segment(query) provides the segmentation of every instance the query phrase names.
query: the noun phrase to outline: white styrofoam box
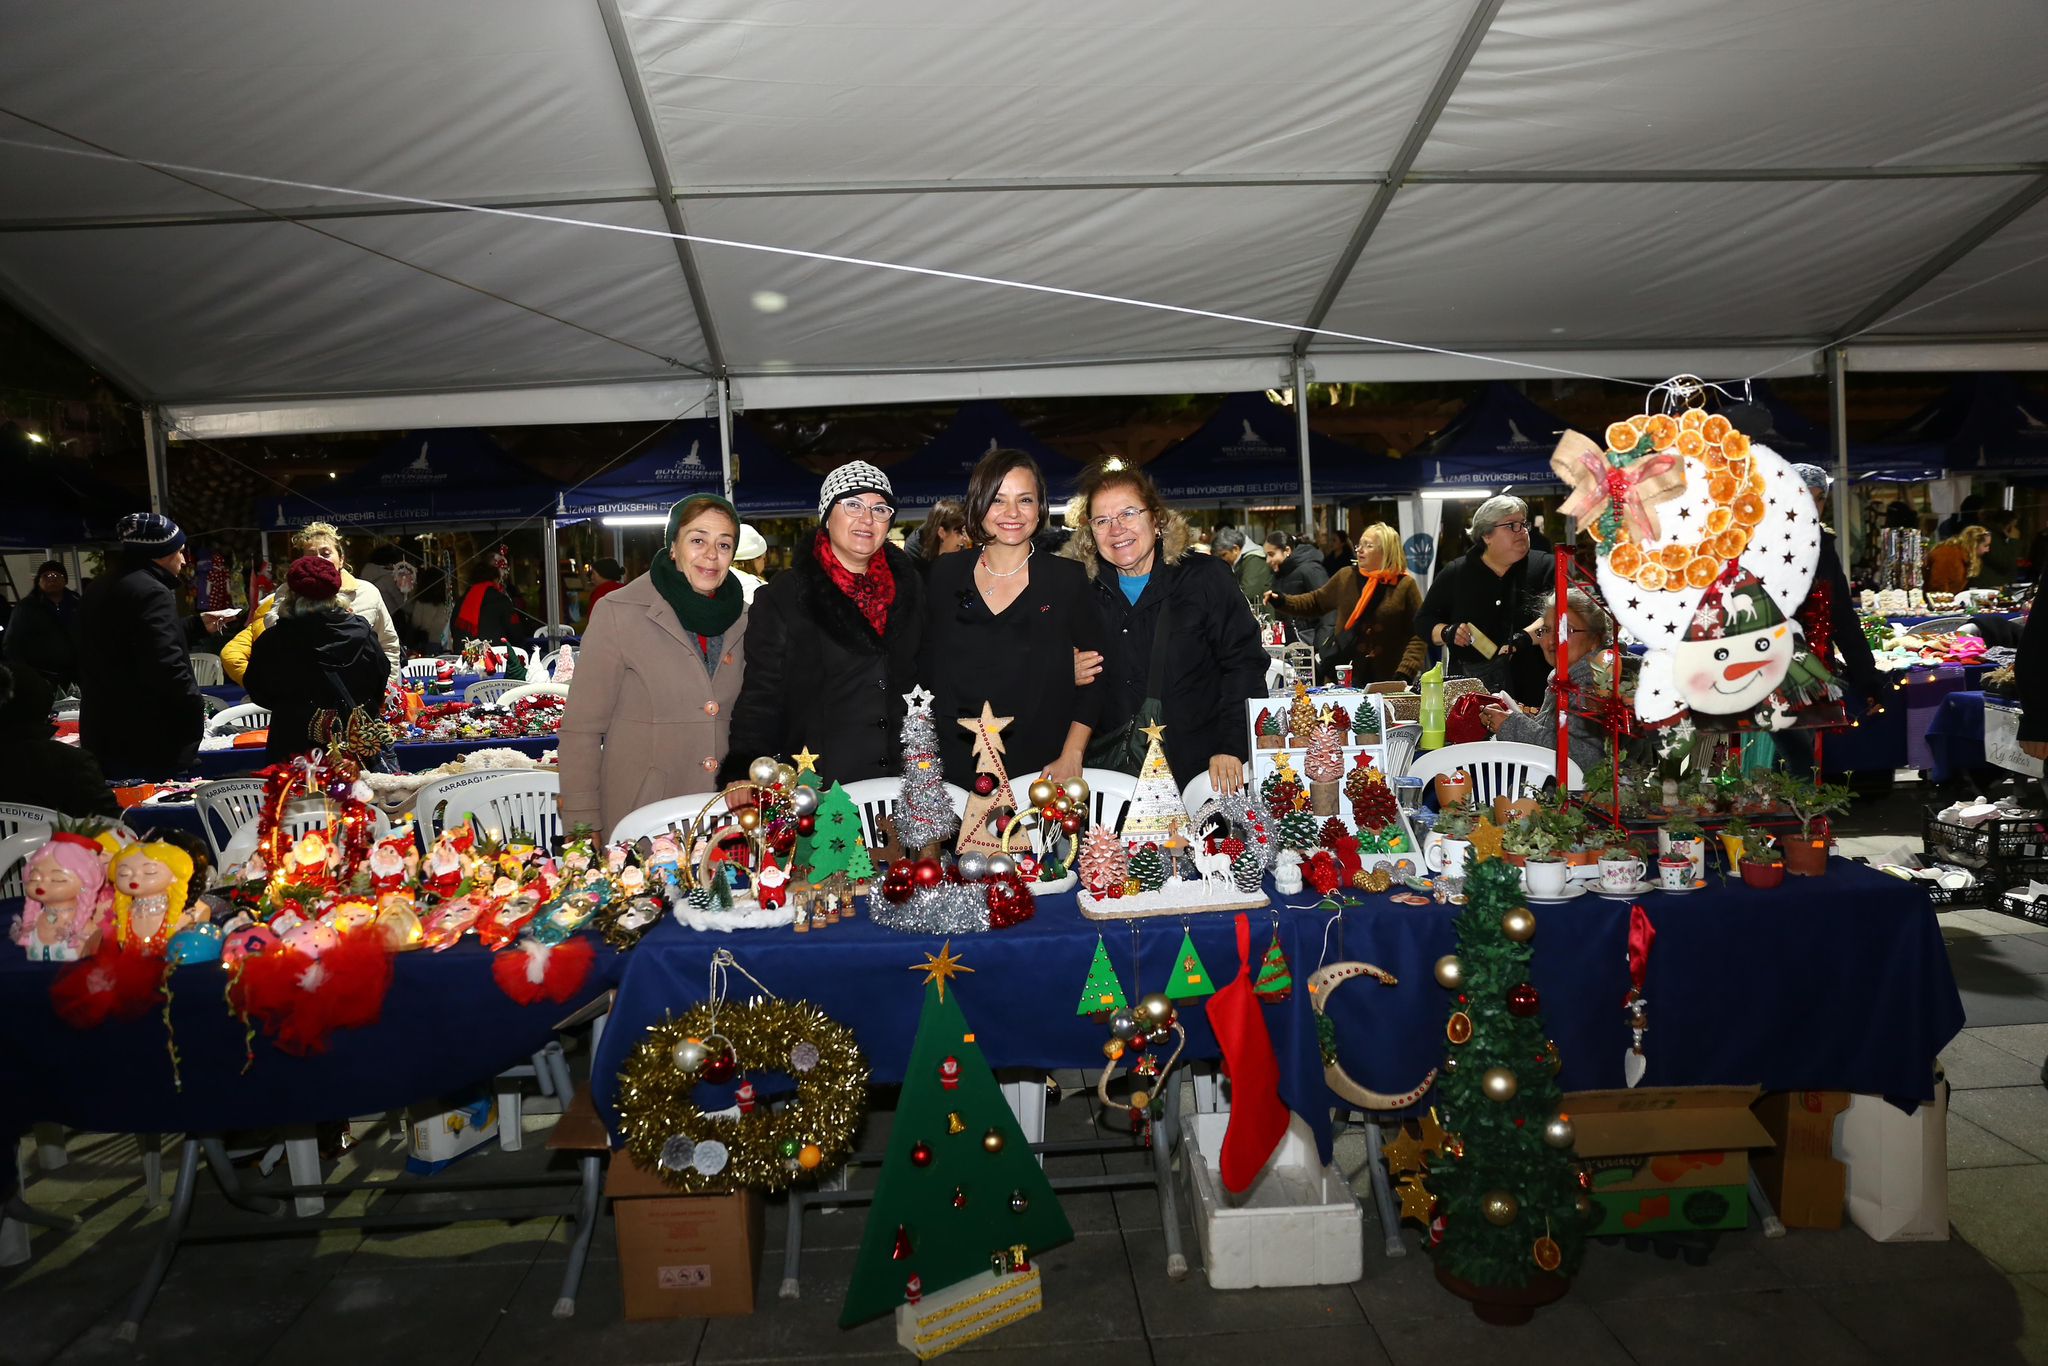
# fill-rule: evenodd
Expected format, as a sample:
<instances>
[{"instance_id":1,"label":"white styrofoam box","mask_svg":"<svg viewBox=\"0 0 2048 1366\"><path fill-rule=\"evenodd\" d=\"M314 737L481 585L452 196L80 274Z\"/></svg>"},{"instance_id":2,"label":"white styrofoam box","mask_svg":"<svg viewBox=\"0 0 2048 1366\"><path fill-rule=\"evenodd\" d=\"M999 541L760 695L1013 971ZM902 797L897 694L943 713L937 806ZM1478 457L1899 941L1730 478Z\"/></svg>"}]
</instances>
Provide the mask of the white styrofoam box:
<instances>
[{"instance_id":1,"label":"white styrofoam box","mask_svg":"<svg viewBox=\"0 0 2048 1366\"><path fill-rule=\"evenodd\" d=\"M1834 1155L1847 1166L1846 1208L1853 1222L1875 1241L1939 1241L1948 1239L1946 1135L1949 1086L1945 1078L1937 1077L1934 1099L1908 1115L1881 1097L1856 1094L1838 1121Z\"/></svg>"},{"instance_id":2,"label":"white styrofoam box","mask_svg":"<svg viewBox=\"0 0 2048 1366\"><path fill-rule=\"evenodd\" d=\"M495 1096L482 1095L445 1112L410 1115L411 1156L423 1162L435 1163L448 1161L474 1148L496 1135L500 1121Z\"/></svg>"},{"instance_id":3,"label":"white styrofoam box","mask_svg":"<svg viewBox=\"0 0 2048 1366\"><path fill-rule=\"evenodd\" d=\"M2020 717L2020 709L1995 698L1986 697L1984 714L1984 741L1986 761L2003 769L2038 778L2044 776L2044 761L2025 754L2020 748L2017 733Z\"/></svg>"},{"instance_id":4,"label":"white styrofoam box","mask_svg":"<svg viewBox=\"0 0 2048 1366\"><path fill-rule=\"evenodd\" d=\"M1225 1112L1188 1114L1185 1162L1192 1188L1195 1221L1208 1281L1216 1289L1342 1284L1358 1281L1363 1269L1362 1210L1341 1173L1320 1162L1313 1134L1296 1116L1270 1162L1243 1197L1232 1196L1223 1187L1217 1163L1230 1116Z\"/></svg>"}]
</instances>

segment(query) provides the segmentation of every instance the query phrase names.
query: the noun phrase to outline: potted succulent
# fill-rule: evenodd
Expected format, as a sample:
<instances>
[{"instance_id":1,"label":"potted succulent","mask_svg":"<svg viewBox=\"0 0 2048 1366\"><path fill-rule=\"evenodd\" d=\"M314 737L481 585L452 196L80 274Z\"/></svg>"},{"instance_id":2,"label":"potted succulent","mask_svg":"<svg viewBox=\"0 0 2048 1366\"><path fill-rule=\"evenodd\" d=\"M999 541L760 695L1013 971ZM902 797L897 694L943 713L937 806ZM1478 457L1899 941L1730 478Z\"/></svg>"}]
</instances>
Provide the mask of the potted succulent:
<instances>
[{"instance_id":1,"label":"potted succulent","mask_svg":"<svg viewBox=\"0 0 2048 1366\"><path fill-rule=\"evenodd\" d=\"M1828 784L1784 771L1774 773L1776 792L1785 805L1800 821L1799 837L1786 841L1783 853L1787 872L1800 876L1820 876L1826 872L1829 841L1825 836L1815 837L1814 824L1828 815L1845 813L1849 808L1853 797L1847 785Z\"/></svg>"},{"instance_id":2,"label":"potted succulent","mask_svg":"<svg viewBox=\"0 0 2048 1366\"><path fill-rule=\"evenodd\" d=\"M1742 879L1747 886L1758 889L1767 889L1779 886L1785 877L1785 865L1775 842L1767 832L1750 828L1744 835L1740 868Z\"/></svg>"},{"instance_id":3,"label":"potted succulent","mask_svg":"<svg viewBox=\"0 0 2048 1366\"><path fill-rule=\"evenodd\" d=\"M1692 881L1697 882L1704 880L1706 836L1698 819L1691 809L1683 809L1674 813L1659 831L1658 840L1660 855L1688 859L1692 865Z\"/></svg>"},{"instance_id":4,"label":"potted succulent","mask_svg":"<svg viewBox=\"0 0 2048 1366\"><path fill-rule=\"evenodd\" d=\"M1478 823L1468 801L1457 801L1446 805L1440 810L1429 840L1425 841L1424 861L1429 870L1453 877L1463 877L1471 848L1469 837Z\"/></svg>"},{"instance_id":5,"label":"potted succulent","mask_svg":"<svg viewBox=\"0 0 2048 1366\"><path fill-rule=\"evenodd\" d=\"M1524 867L1524 884L1531 895L1555 899L1563 895L1568 875L1565 852L1573 837L1561 828L1555 812L1539 810L1513 823L1507 832L1504 843L1511 861Z\"/></svg>"},{"instance_id":6,"label":"potted succulent","mask_svg":"<svg viewBox=\"0 0 2048 1366\"><path fill-rule=\"evenodd\" d=\"M1746 817L1738 814L1731 817L1724 825L1719 834L1727 868L1730 876L1738 876L1745 839L1751 831Z\"/></svg>"}]
</instances>

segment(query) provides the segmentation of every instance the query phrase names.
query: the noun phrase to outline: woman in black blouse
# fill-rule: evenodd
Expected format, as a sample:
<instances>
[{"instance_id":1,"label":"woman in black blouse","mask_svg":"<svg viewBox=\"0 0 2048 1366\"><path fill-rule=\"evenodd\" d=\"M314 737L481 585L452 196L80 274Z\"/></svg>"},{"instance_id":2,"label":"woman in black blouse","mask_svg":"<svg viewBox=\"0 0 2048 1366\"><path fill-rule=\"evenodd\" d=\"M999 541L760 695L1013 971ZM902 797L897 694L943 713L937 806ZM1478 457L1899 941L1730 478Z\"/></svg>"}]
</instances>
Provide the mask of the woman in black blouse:
<instances>
[{"instance_id":1,"label":"woman in black blouse","mask_svg":"<svg viewBox=\"0 0 2048 1366\"><path fill-rule=\"evenodd\" d=\"M1087 576L1076 562L1034 551L1033 538L1045 529L1048 518L1046 483L1037 463L1025 452L998 449L983 456L970 476L966 522L976 548L940 555L931 567L920 675L931 691L941 757L948 779L965 787L973 780L972 734L958 721L979 716L986 702L995 716L1013 718L999 734L1006 768L1012 777L1045 773L1058 780L1080 775L1101 689L1075 684L1074 652L1103 649L1100 618L1090 602Z\"/></svg>"}]
</instances>

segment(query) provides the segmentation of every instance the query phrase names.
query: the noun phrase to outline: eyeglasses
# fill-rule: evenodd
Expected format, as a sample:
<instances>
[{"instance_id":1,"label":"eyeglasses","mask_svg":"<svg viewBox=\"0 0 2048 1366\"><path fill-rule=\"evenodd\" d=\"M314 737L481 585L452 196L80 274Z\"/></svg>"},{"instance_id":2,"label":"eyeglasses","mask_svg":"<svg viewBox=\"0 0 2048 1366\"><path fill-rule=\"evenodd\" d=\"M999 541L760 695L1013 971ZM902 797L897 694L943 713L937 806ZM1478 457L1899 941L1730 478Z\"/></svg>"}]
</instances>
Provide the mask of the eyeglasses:
<instances>
[{"instance_id":1,"label":"eyeglasses","mask_svg":"<svg viewBox=\"0 0 2048 1366\"><path fill-rule=\"evenodd\" d=\"M1505 531L1515 535L1526 534L1529 523L1525 520L1517 520L1515 521L1505 521L1496 523L1492 529Z\"/></svg>"},{"instance_id":2,"label":"eyeglasses","mask_svg":"<svg viewBox=\"0 0 2048 1366\"><path fill-rule=\"evenodd\" d=\"M853 518L884 522L891 520L897 510L886 503L864 503L856 497L849 497L839 501L837 506Z\"/></svg>"},{"instance_id":3,"label":"eyeglasses","mask_svg":"<svg viewBox=\"0 0 2048 1366\"><path fill-rule=\"evenodd\" d=\"M1116 514L1093 517L1089 521L1093 530L1099 535L1108 531L1113 525L1120 524L1125 528L1133 527L1138 519L1146 515L1146 509L1134 506L1127 508Z\"/></svg>"}]
</instances>

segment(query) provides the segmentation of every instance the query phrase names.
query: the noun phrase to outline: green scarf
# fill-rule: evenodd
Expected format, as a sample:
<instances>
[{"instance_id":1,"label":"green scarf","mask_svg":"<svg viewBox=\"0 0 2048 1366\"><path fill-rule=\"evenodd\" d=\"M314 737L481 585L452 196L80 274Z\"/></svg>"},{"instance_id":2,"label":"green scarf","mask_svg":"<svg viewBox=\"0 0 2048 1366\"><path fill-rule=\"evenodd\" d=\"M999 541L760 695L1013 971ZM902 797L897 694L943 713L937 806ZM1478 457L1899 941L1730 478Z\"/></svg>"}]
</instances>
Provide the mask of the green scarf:
<instances>
[{"instance_id":1,"label":"green scarf","mask_svg":"<svg viewBox=\"0 0 2048 1366\"><path fill-rule=\"evenodd\" d=\"M711 597L699 593L675 564L669 551L665 549L655 555L648 572L656 589L673 610L685 631L706 638L723 635L741 615L745 606L744 594L738 579L729 571Z\"/></svg>"}]
</instances>

